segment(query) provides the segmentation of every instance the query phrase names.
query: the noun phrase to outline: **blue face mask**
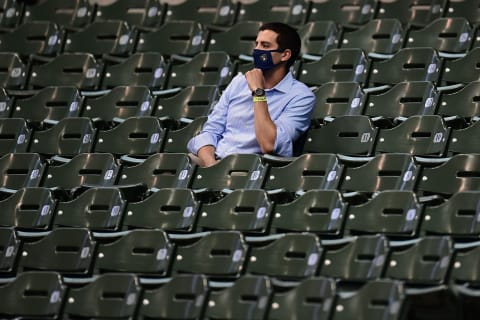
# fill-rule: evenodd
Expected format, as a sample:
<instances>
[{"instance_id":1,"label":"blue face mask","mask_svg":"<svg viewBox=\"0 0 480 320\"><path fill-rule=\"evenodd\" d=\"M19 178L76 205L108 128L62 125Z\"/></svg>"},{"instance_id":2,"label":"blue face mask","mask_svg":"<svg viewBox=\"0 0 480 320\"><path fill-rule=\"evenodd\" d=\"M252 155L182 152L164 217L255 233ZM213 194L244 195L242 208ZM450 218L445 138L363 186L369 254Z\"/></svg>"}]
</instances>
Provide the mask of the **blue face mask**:
<instances>
[{"instance_id":1,"label":"blue face mask","mask_svg":"<svg viewBox=\"0 0 480 320\"><path fill-rule=\"evenodd\" d=\"M273 68L277 65L273 63L272 52L281 52L285 51L283 49L265 50L258 49L254 49L253 51L253 55L254 67L263 70L268 70Z\"/></svg>"}]
</instances>

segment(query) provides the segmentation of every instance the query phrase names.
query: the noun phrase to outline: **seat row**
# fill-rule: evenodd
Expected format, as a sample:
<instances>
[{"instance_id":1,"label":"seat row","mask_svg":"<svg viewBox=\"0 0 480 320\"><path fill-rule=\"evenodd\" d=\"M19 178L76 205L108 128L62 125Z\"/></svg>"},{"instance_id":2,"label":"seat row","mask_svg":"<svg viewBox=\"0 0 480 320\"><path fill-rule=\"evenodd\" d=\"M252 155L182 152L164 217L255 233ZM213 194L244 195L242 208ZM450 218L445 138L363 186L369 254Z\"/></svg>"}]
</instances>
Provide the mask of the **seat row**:
<instances>
[{"instance_id":1,"label":"seat row","mask_svg":"<svg viewBox=\"0 0 480 320\"><path fill-rule=\"evenodd\" d=\"M107 20L93 23L78 31L66 31L52 22L46 21L27 22L10 31L5 31L0 36L0 52L16 52L23 58L33 55L52 57L64 53L89 52L99 59L105 55L124 56L144 52L157 52L167 57L172 55L193 56L203 51L223 51L234 57L251 56L257 34L262 22L252 21L243 21L223 30L210 30L203 24L193 21L171 21L155 29L139 30L120 20ZM333 21L324 21L310 22L298 29L302 42L301 58L308 60L318 59L330 50L338 48L359 48L369 55L375 56L390 55L405 47L430 47L438 51L442 55L461 55L472 49L478 47L477 32L465 18L438 18L422 29L411 27L405 30L397 19L378 19L372 20L360 28L351 30L337 26Z\"/></svg>"},{"instance_id":2,"label":"seat row","mask_svg":"<svg viewBox=\"0 0 480 320\"><path fill-rule=\"evenodd\" d=\"M420 197L412 191L390 190L380 191L371 198L356 199L336 190L310 190L289 201L279 201L266 190L256 189L238 189L209 201L196 194L195 190L184 188L164 188L149 192L126 193L121 187L100 187L81 188L69 194L51 188L39 187L26 187L8 194L2 194L1 204L0 227L13 227L22 232L42 232L62 227L87 228L92 232L109 233L128 230L157 228L173 234L187 234L216 230L237 230L245 235L258 236L272 235L287 232L311 232L323 239L347 238L351 236L381 234L392 239L413 239L425 236L447 235L457 240L476 239L480 236L477 208L480 202L480 194L477 190L454 193L449 199Z\"/></svg>"},{"instance_id":3,"label":"seat row","mask_svg":"<svg viewBox=\"0 0 480 320\"><path fill-rule=\"evenodd\" d=\"M138 0L134 1L118 0L107 5L93 4L87 0L77 0L65 1L57 0L35 1L26 5L22 2L9 0L3 2L3 9L6 14L1 16L0 25L4 27L13 27L28 21L40 21L49 20L70 28L78 28L83 27L94 21L101 21L107 19L116 19L125 20L133 25L141 27L155 27L169 21L191 19L214 26L229 26L238 22L251 20L258 21L279 21L294 25L299 25L312 21L333 20L338 24L356 27L376 18L398 18L403 25L424 26L436 18L445 17L464 17L472 23L478 22L476 1L457 1L439 0L431 1L413 0L405 1L397 0L393 1L383 0L330 0L326 1L302 0L246 1L238 0L189 0L185 1L151 0Z\"/></svg>"},{"instance_id":4,"label":"seat row","mask_svg":"<svg viewBox=\"0 0 480 320\"><path fill-rule=\"evenodd\" d=\"M111 89L112 87L133 85L146 86L156 90L197 85L209 85L226 86L234 75L252 68L252 62L240 63L234 60L224 51L200 52L186 61L166 61L162 54L157 52L136 53L124 58L116 58L110 57L108 61L98 60L90 53L65 53L45 61L23 62L17 53L0 53L0 86L7 89L38 89L50 86L74 86L81 90ZM479 79L479 71L477 66L480 54L480 48L473 49L458 59L443 59L435 49L429 47L401 48L397 53L385 59L375 60L367 57L361 48L332 49L318 60L310 62L298 62L293 70L295 77L310 86L318 86L330 82L356 82L371 90L384 85L394 85L402 82L429 81L439 86L464 85Z\"/></svg>"}]
</instances>

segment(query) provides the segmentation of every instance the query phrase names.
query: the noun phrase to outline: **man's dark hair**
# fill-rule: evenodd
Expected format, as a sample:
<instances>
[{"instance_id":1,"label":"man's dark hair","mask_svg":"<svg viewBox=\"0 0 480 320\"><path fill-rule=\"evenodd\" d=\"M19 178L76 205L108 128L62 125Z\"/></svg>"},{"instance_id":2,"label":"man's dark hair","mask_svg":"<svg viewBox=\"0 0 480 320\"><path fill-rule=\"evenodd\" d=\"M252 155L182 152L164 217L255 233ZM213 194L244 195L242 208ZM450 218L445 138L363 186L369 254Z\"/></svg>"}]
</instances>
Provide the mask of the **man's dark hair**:
<instances>
[{"instance_id":1,"label":"man's dark hair","mask_svg":"<svg viewBox=\"0 0 480 320\"><path fill-rule=\"evenodd\" d=\"M258 31L271 30L278 34L277 38L277 42L281 50L290 49L292 53L291 58L287 62L287 68L290 68L294 63L298 56L300 52L301 46L301 41L300 37L297 32L294 28L286 24L278 22L270 22L262 25Z\"/></svg>"}]
</instances>

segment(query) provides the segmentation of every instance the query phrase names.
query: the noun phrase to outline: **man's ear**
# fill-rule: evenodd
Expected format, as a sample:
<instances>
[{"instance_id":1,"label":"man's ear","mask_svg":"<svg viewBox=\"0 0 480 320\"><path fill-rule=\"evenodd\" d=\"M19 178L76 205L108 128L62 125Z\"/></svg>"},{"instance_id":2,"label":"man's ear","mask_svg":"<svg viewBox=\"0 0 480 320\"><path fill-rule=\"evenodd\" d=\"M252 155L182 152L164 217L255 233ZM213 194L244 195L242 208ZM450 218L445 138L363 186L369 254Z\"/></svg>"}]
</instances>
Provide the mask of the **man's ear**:
<instances>
[{"instance_id":1,"label":"man's ear","mask_svg":"<svg viewBox=\"0 0 480 320\"><path fill-rule=\"evenodd\" d=\"M281 61L288 61L292 55L292 51L289 49L285 49L282 53Z\"/></svg>"}]
</instances>

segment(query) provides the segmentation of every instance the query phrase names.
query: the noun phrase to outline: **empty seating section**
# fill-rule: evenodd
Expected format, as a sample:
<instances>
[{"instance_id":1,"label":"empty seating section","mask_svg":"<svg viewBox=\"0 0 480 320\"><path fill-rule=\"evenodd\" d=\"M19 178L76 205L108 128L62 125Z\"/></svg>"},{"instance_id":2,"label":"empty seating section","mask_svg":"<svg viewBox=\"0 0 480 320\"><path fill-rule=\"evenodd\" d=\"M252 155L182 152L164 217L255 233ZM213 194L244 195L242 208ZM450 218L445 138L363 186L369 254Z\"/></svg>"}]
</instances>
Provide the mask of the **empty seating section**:
<instances>
[{"instance_id":1,"label":"empty seating section","mask_svg":"<svg viewBox=\"0 0 480 320\"><path fill-rule=\"evenodd\" d=\"M0 298L0 318L10 319L360 319L421 320L476 319L480 310L480 30L480 0L44 0L32 1L0 0ZM199 132L231 78L252 68L252 54L260 25L273 21L285 22L298 30L303 47L292 69L293 76L308 85L317 98L302 148L294 157L253 154L232 154L209 167L200 167L188 156L187 141Z\"/></svg>"}]
</instances>

